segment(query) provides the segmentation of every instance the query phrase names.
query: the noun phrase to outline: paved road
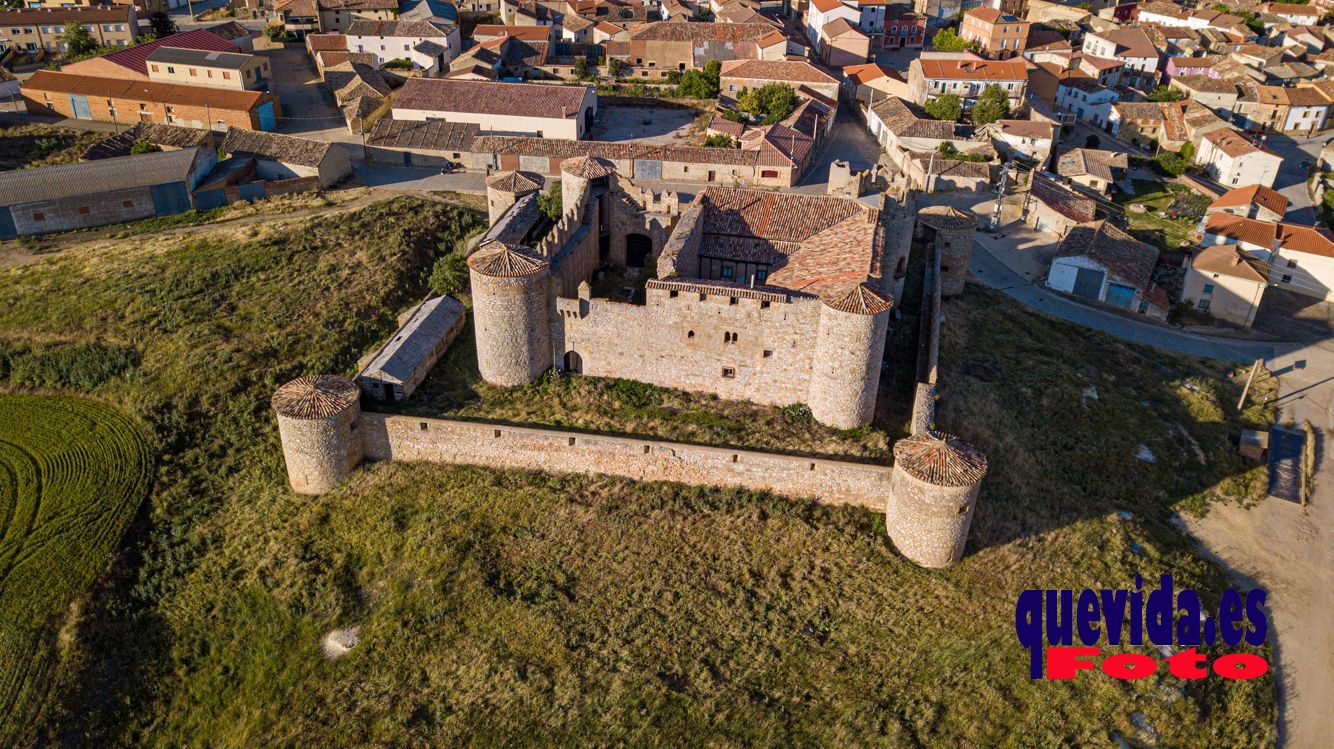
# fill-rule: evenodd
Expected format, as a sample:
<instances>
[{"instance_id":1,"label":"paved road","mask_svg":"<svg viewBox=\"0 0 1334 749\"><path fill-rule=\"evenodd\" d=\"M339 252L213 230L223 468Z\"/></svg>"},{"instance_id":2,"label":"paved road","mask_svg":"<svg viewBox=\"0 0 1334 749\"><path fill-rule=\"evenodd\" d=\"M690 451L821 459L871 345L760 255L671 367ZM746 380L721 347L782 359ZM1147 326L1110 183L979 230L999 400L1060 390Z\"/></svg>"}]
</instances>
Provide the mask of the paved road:
<instances>
[{"instance_id":1,"label":"paved road","mask_svg":"<svg viewBox=\"0 0 1334 749\"><path fill-rule=\"evenodd\" d=\"M1302 162L1317 163L1321 149L1328 134L1311 137L1291 137L1276 132L1264 137L1265 144L1283 158L1279 172L1273 186L1292 202L1284 220L1305 224L1315 224L1317 215L1305 182L1310 174L1310 167L1302 167Z\"/></svg>"}]
</instances>

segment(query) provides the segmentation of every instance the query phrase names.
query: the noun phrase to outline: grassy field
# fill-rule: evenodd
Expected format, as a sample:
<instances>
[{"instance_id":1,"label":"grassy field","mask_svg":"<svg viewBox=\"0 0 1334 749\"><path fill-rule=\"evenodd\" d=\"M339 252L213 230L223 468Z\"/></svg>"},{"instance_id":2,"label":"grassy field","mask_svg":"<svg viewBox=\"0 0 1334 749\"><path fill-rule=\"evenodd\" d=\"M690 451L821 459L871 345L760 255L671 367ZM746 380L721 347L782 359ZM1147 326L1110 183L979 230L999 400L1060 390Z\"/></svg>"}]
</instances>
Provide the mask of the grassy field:
<instances>
[{"instance_id":1,"label":"grassy field","mask_svg":"<svg viewBox=\"0 0 1334 749\"><path fill-rule=\"evenodd\" d=\"M1123 208L1132 234L1142 240L1159 247L1163 251L1178 252L1183 242L1189 242L1196 229L1202 210L1181 217L1157 216L1159 212L1167 212L1181 199L1200 200L1199 194L1183 184L1135 180L1133 184L1135 191L1134 195L1117 192L1113 200ZM1147 207L1147 212L1140 214L1130 211L1128 206L1133 203L1141 203ZM1206 199L1200 208L1208 204Z\"/></svg>"},{"instance_id":2,"label":"grassy field","mask_svg":"<svg viewBox=\"0 0 1334 749\"><path fill-rule=\"evenodd\" d=\"M73 602L85 595L119 545L125 529L150 489L153 461L144 429L106 405L90 399L44 395L0 394L0 745L14 746L44 702L57 659L57 632Z\"/></svg>"},{"instance_id":3,"label":"grassy field","mask_svg":"<svg viewBox=\"0 0 1334 749\"><path fill-rule=\"evenodd\" d=\"M29 168L77 162L87 148L106 137L109 133L88 132L36 124L0 128L0 170Z\"/></svg>"},{"instance_id":4,"label":"grassy field","mask_svg":"<svg viewBox=\"0 0 1334 749\"><path fill-rule=\"evenodd\" d=\"M1154 727L1162 745L1223 747L1273 743L1274 681L1184 683L1168 678L1125 683L1092 675L1069 685L1032 683L1013 633L1014 598L1025 587L1122 587L1167 570L1214 602L1225 582L1167 519L1175 509L1202 510L1210 498L1253 499L1262 473L1234 457L1228 441L1243 425L1265 420L1264 408L1235 414L1236 373L1128 345L1024 311L1002 296L974 289L946 308L941 424L981 444L992 462L964 563L943 573L919 569L896 556L876 515L753 493L443 466L374 464L324 498L297 497L288 490L268 399L275 386L298 373L352 372L356 359L395 328L394 316L419 298L439 247L452 247L459 216L443 205L402 198L333 217L130 242L111 251L78 248L0 275L0 331L24 383L53 380L93 391L151 425L164 454L146 518L134 526L125 558L69 626L35 743L101 746L632 744L961 746L1011 743L1109 745L1113 731L1135 739L1134 712ZM457 414L623 431L675 429L674 436L879 457L898 420L886 415L859 437L809 431L800 416L607 381L551 380L508 394L487 391L459 367L466 344L449 358L458 380L434 380L430 401ZM320 638L335 627L358 627L361 644L337 661L321 656ZM61 366L86 356L98 346L97 366ZM1156 464L1134 459L1140 443L1154 451ZM709 414L739 426L706 424Z\"/></svg>"}]
</instances>

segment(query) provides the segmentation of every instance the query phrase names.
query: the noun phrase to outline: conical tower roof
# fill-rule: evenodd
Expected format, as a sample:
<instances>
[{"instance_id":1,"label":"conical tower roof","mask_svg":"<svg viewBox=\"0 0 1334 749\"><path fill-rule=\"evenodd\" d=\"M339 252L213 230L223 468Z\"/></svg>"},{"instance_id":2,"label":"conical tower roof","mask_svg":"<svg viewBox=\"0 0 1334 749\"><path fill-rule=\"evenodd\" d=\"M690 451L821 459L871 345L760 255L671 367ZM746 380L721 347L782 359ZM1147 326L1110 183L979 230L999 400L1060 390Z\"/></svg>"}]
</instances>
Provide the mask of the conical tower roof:
<instances>
[{"instance_id":1,"label":"conical tower roof","mask_svg":"<svg viewBox=\"0 0 1334 749\"><path fill-rule=\"evenodd\" d=\"M494 277L511 278L534 275L545 270L548 263L532 249L524 246L505 243L497 240L484 245L468 259L468 265L475 271L481 274Z\"/></svg>"},{"instance_id":2,"label":"conical tower roof","mask_svg":"<svg viewBox=\"0 0 1334 749\"><path fill-rule=\"evenodd\" d=\"M929 431L918 433L896 442L893 449L896 468L902 469L915 478L938 486L957 487L971 486L980 482L986 473L987 463L985 455L975 446L955 436L939 432Z\"/></svg>"},{"instance_id":3,"label":"conical tower roof","mask_svg":"<svg viewBox=\"0 0 1334 749\"><path fill-rule=\"evenodd\" d=\"M341 412L358 400L360 395L358 387L348 379L332 375L301 376L281 386L273 395L270 405L282 416L295 419L314 420L327 418Z\"/></svg>"}]
</instances>

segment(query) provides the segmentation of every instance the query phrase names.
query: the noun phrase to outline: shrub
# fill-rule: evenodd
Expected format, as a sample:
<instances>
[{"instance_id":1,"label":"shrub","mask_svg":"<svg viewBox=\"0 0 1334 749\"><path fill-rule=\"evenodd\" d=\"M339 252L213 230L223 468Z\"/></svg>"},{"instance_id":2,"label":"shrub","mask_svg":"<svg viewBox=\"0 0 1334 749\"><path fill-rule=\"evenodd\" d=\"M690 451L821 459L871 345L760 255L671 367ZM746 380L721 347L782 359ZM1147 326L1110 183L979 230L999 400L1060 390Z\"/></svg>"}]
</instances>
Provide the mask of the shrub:
<instances>
[{"instance_id":1,"label":"shrub","mask_svg":"<svg viewBox=\"0 0 1334 749\"><path fill-rule=\"evenodd\" d=\"M1169 151L1163 151L1153 158L1154 167L1161 173L1173 177L1179 176L1185 172L1190 162L1177 153Z\"/></svg>"},{"instance_id":2,"label":"shrub","mask_svg":"<svg viewBox=\"0 0 1334 749\"><path fill-rule=\"evenodd\" d=\"M1148 100L1154 102L1175 102L1183 99L1183 92L1165 85L1159 85L1147 95Z\"/></svg>"},{"instance_id":3,"label":"shrub","mask_svg":"<svg viewBox=\"0 0 1334 749\"><path fill-rule=\"evenodd\" d=\"M957 33L952 27L946 27L937 32L933 38L931 44L933 48L939 51L950 52L959 52L965 50L968 45Z\"/></svg>"},{"instance_id":4,"label":"shrub","mask_svg":"<svg viewBox=\"0 0 1334 749\"><path fill-rule=\"evenodd\" d=\"M982 92L972 110L972 120L975 125L985 125L1008 117L1010 113L1009 95L998 84L989 84Z\"/></svg>"},{"instance_id":5,"label":"shrub","mask_svg":"<svg viewBox=\"0 0 1334 749\"><path fill-rule=\"evenodd\" d=\"M680 74L679 83L679 95L685 98L708 99L715 98L719 95L721 63L715 60L710 60L703 70L693 69Z\"/></svg>"},{"instance_id":6,"label":"shrub","mask_svg":"<svg viewBox=\"0 0 1334 749\"><path fill-rule=\"evenodd\" d=\"M743 89L738 96L738 109L767 125L777 123L789 115L797 106L796 94L786 84L774 82L755 89Z\"/></svg>"},{"instance_id":7,"label":"shrub","mask_svg":"<svg viewBox=\"0 0 1334 749\"><path fill-rule=\"evenodd\" d=\"M543 215L553 221L559 222L562 214L562 186L560 180L555 180L546 192L539 194L538 199L539 208Z\"/></svg>"},{"instance_id":8,"label":"shrub","mask_svg":"<svg viewBox=\"0 0 1334 749\"><path fill-rule=\"evenodd\" d=\"M946 94L928 100L924 107L926 114L937 120L957 122L961 116L963 110L962 101L957 94Z\"/></svg>"},{"instance_id":9,"label":"shrub","mask_svg":"<svg viewBox=\"0 0 1334 749\"><path fill-rule=\"evenodd\" d=\"M707 137L702 145L707 148L736 148L737 146L733 138L725 134L714 134Z\"/></svg>"},{"instance_id":10,"label":"shrub","mask_svg":"<svg viewBox=\"0 0 1334 749\"><path fill-rule=\"evenodd\" d=\"M413 63L409 60L401 58L397 58L386 62L383 66L384 69L395 70L413 70Z\"/></svg>"},{"instance_id":11,"label":"shrub","mask_svg":"<svg viewBox=\"0 0 1334 749\"><path fill-rule=\"evenodd\" d=\"M936 150L941 157L948 160L971 162L983 162L987 160L985 156L979 153L967 153L959 152L955 146L949 141L940 143Z\"/></svg>"},{"instance_id":12,"label":"shrub","mask_svg":"<svg viewBox=\"0 0 1334 749\"><path fill-rule=\"evenodd\" d=\"M581 80L590 80L594 78L593 67L586 56L580 56L575 59L573 67L573 73L575 77Z\"/></svg>"},{"instance_id":13,"label":"shrub","mask_svg":"<svg viewBox=\"0 0 1334 749\"><path fill-rule=\"evenodd\" d=\"M622 406L632 408L645 408L657 403L661 397L661 389L653 385L638 381L617 378L609 387L609 391Z\"/></svg>"},{"instance_id":14,"label":"shrub","mask_svg":"<svg viewBox=\"0 0 1334 749\"><path fill-rule=\"evenodd\" d=\"M813 420L813 415L809 406L803 403L794 403L783 407L781 410L784 416L791 421L806 422Z\"/></svg>"},{"instance_id":15,"label":"shrub","mask_svg":"<svg viewBox=\"0 0 1334 749\"><path fill-rule=\"evenodd\" d=\"M61 40L66 46L66 51L69 56L79 56L95 50L99 45L89 30L81 23L66 25L64 33L60 36Z\"/></svg>"},{"instance_id":16,"label":"shrub","mask_svg":"<svg viewBox=\"0 0 1334 749\"><path fill-rule=\"evenodd\" d=\"M165 11L158 11L150 14L149 19L151 30L151 35L154 39L172 35L178 32L177 24ZM271 26L266 29L269 33L270 39L280 39L283 32L282 26ZM276 37L273 32L275 28L280 33Z\"/></svg>"},{"instance_id":17,"label":"shrub","mask_svg":"<svg viewBox=\"0 0 1334 749\"><path fill-rule=\"evenodd\" d=\"M630 65L624 60L617 58L613 58L608 61L608 72L611 77L616 78L622 77L629 71Z\"/></svg>"},{"instance_id":18,"label":"shrub","mask_svg":"<svg viewBox=\"0 0 1334 749\"><path fill-rule=\"evenodd\" d=\"M278 42L283 41L286 36L285 26L279 24L277 25L269 25L265 27L265 32L267 36L271 41Z\"/></svg>"},{"instance_id":19,"label":"shrub","mask_svg":"<svg viewBox=\"0 0 1334 749\"><path fill-rule=\"evenodd\" d=\"M432 290L441 295L457 295L468 287L469 279L469 271L466 260L466 255L460 252L453 252L438 259L435 263L429 280L429 284Z\"/></svg>"},{"instance_id":20,"label":"shrub","mask_svg":"<svg viewBox=\"0 0 1334 749\"><path fill-rule=\"evenodd\" d=\"M129 152L133 155L161 152L162 148L156 144L142 140L136 140L132 145Z\"/></svg>"}]
</instances>

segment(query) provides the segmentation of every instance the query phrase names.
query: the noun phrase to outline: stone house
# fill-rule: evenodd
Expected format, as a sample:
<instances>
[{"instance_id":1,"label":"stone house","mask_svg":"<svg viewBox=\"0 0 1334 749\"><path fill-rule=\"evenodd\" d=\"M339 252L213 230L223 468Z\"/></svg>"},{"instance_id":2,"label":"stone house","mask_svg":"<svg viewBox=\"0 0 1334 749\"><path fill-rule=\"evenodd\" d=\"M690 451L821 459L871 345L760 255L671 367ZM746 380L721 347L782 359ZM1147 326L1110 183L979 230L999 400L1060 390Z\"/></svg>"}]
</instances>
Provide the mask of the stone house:
<instances>
[{"instance_id":1,"label":"stone house","mask_svg":"<svg viewBox=\"0 0 1334 749\"><path fill-rule=\"evenodd\" d=\"M1074 227L1096 221L1096 203L1091 199L1078 194L1036 173L1032 178L1031 188L1025 206L1024 223L1035 230L1054 233L1063 239Z\"/></svg>"},{"instance_id":2,"label":"stone house","mask_svg":"<svg viewBox=\"0 0 1334 749\"><path fill-rule=\"evenodd\" d=\"M1212 110L1219 117L1230 118L1236 106L1239 95L1238 87L1229 80L1224 80L1201 75L1183 75L1171 78L1170 87L1182 91L1185 97Z\"/></svg>"},{"instance_id":3,"label":"stone house","mask_svg":"<svg viewBox=\"0 0 1334 749\"><path fill-rule=\"evenodd\" d=\"M1209 215L1220 212L1264 221L1277 222L1282 220L1290 204L1287 198L1272 188L1260 185L1251 185L1244 187L1233 188L1217 198L1207 207L1201 225L1201 231Z\"/></svg>"},{"instance_id":4,"label":"stone house","mask_svg":"<svg viewBox=\"0 0 1334 749\"><path fill-rule=\"evenodd\" d=\"M1045 162L1049 156L1054 142L1055 124L1045 121L1004 119L983 126L978 130L979 134L987 136L997 151L1006 157L1019 157L1041 163Z\"/></svg>"},{"instance_id":5,"label":"stone house","mask_svg":"<svg viewBox=\"0 0 1334 749\"><path fill-rule=\"evenodd\" d=\"M928 99L945 94L955 94L962 98L967 110L986 87L996 84L1008 94L1012 112L1021 110L1025 103L1028 85L1028 75L1026 63L1022 58L1009 60L986 60L967 53L923 53L922 57L912 60L909 67L908 86L912 101L923 105Z\"/></svg>"},{"instance_id":6,"label":"stone house","mask_svg":"<svg viewBox=\"0 0 1334 749\"><path fill-rule=\"evenodd\" d=\"M1228 245L1219 245L1204 248L1190 260L1183 283L1182 301L1201 312L1207 312L1216 318L1243 327L1251 327L1267 286L1268 276L1267 264L1247 251Z\"/></svg>"},{"instance_id":7,"label":"stone house","mask_svg":"<svg viewBox=\"0 0 1334 749\"><path fill-rule=\"evenodd\" d=\"M907 83L899 73L891 67L875 63L865 63L843 67L842 87L849 98L868 106L886 96L894 96L904 99L908 98Z\"/></svg>"},{"instance_id":8,"label":"stone house","mask_svg":"<svg viewBox=\"0 0 1334 749\"><path fill-rule=\"evenodd\" d=\"M1135 239L1104 220L1072 228L1061 243L1052 262L1046 281L1046 287L1086 300L1095 301L1164 320L1171 305L1164 291L1152 283L1152 274L1157 262L1158 250Z\"/></svg>"},{"instance_id":9,"label":"stone house","mask_svg":"<svg viewBox=\"0 0 1334 749\"><path fill-rule=\"evenodd\" d=\"M1120 96L1115 89L1101 84L1089 77L1069 75L1058 82L1055 102L1056 106L1074 114L1077 120L1086 122L1095 127L1110 131L1113 106L1120 100Z\"/></svg>"},{"instance_id":10,"label":"stone house","mask_svg":"<svg viewBox=\"0 0 1334 749\"><path fill-rule=\"evenodd\" d=\"M1108 31L1090 32L1083 37L1082 50L1085 54L1120 61L1123 65L1120 82L1132 88L1145 91L1151 90L1158 83L1161 53L1143 29L1136 27L1120 27Z\"/></svg>"},{"instance_id":11,"label":"stone house","mask_svg":"<svg viewBox=\"0 0 1334 749\"><path fill-rule=\"evenodd\" d=\"M220 150L229 156L244 156L256 159L258 177L264 181L277 181L309 177L316 177L321 188L327 188L351 174L351 163L347 148L339 143L310 140L298 137L232 128L223 139Z\"/></svg>"},{"instance_id":12,"label":"stone house","mask_svg":"<svg viewBox=\"0 0 1334 749\"><path fill-rule=\"evenodd\" d=\"M837 18L821 27L819 40L816 44L819 58L828 66L837 68L866 63L871 57L871 45L869 37L858 29L852 22L842 18Z\"/></svg>"},{"instance_id":13,"label":"stone house","mask_svg":"<svg viewBox=\"0 0 1334 749\"><path fill-rule=\"evenodd\" d=\"M1076 148L1061 154L1057 160L1056 171L1058 175L1071 181L1100 192L1109 192L1114 185L1122 179L1129 164L1127 153L1083 148Z\"/></svg>"},{"instance_id":14,"label":"stone house","mask_svg":"<svg viewBox=\"0 0 1334 749\"><path fill-rule=\"evenodd\" d=\"M722 63L720 77L721 95L734 99L746 88L755 89L771 83L782 83L796 89L808 89L835 103L838 99L840 81L827 71L805 60L733 60Z\"/></svg>"},{"instance_id":15,"label":"stone house","mask_svg":"<svg viewBox=\"0 0 1334 749\"><path fill-rule=\"evenodd\" d=\"M193 190L217 162L216 153L211 148L192 147L176 150L125 156L0 173L0 238L4 239L113 224L183 212L195 207Z\"/></svg>"},{"instance_id":16,"label":"stone house","mask_svg":"<svg viewBox=\"0 0 1334 749\"><path fill-rule=\"evenodd\" d=\"M502 135L534 135L540 137L579 139L584 137L597 111L597 97L592 86L584 85L567 86L446 79L410 78L398 91L392 107L394 120L438 120L477 124L484 133Z\"/></svg>"},{"instance_id":17,"label":"stone house","mask_svg":"<svg viewBox=\"0 0 1334 749\"><path fill-rule=\"evenodd\" d=\"M652 22L632 29L626 41L611 41L606 44L608 57L622 59L632 66L632 77L643 78L665 77L670 73L702 68L711 60L764 59L768 47L780 47L786 52L786 38L777 41L773 37L774 27L767 23L690 23Z\"/></svg>"},{"instance_id":18,"label":"stone house","mask_svg":"<svg viewBox=\"0 0 1334 749\"><path fill-rule=\"evenodd\" d=\"M371 54L374 66L380 67L393 60L408 60L412 65L412 70L420 75L438 76L449 70L450 64L461 51L460 30L452 24L445 26L424 21L378 21L359 19L348 26L345 33L348 51Z\"/></svg>"}]
</instances>

